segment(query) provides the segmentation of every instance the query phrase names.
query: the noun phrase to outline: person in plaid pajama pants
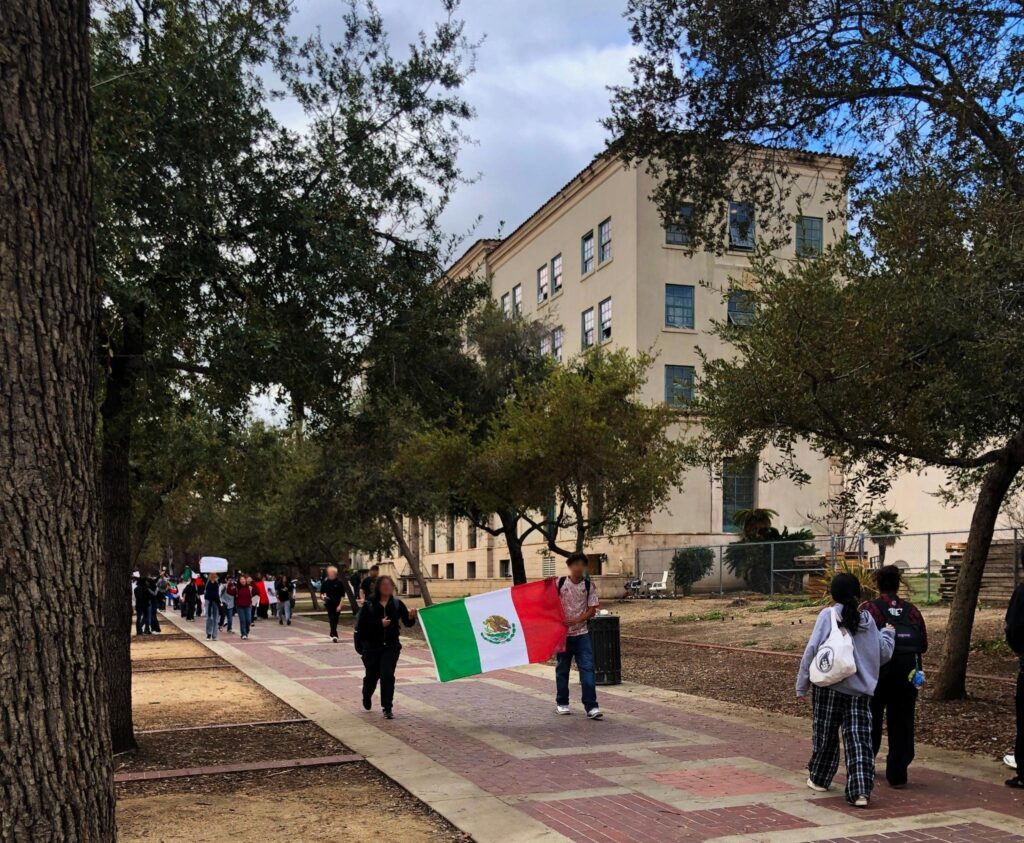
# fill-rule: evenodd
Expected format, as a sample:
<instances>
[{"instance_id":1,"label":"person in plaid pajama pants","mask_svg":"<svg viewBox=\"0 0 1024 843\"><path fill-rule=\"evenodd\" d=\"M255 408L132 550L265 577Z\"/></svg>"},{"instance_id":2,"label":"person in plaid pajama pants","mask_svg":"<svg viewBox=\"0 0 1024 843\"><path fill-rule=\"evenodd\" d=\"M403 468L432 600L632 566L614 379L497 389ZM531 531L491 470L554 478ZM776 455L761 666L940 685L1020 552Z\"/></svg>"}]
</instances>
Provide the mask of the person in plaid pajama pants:
<instances>
[{"instance_id":1,"label":"person in plaid pajama pants","mask_svg":"<svg viewBox=\"0 0 1024 843\"><path fill-rule=\"evenodd\" d=\"M870 796L874 785L875 768L871 737L872 721L869 697L844 694L825 687L812 688L812 753L808 768L810 780L826 788L831 783L838 769L840 760L840 729L846 756L847 771L846 799L853 804L860 796Z\"/></svg>"},{"instance_id":2,"label":"person in plaid pajama pants","mask_svg":"<svg viewBox=\"0 0 1024 843\"><path fill-rule=\"evenodd\" d=\"M808 768L807 786L820 793L828 790L839 767L841 731L844 746L847 770L846 799L856 807L866 807L874 785L874 754L872 744L871 698L877 685L881 665L889 661L895 647L895 631L890 624L880 631L868 612L859 608L861 589L857 577L843 573L833 577L830 588L834 604L820 613L803 656L796 683L796 695L803 699L811 690L812 708L812 753ZM829 687L810 686L809 667L831 632L833 613L846 634L851 635L857 672Z\"/></svg>"}]
</instances>

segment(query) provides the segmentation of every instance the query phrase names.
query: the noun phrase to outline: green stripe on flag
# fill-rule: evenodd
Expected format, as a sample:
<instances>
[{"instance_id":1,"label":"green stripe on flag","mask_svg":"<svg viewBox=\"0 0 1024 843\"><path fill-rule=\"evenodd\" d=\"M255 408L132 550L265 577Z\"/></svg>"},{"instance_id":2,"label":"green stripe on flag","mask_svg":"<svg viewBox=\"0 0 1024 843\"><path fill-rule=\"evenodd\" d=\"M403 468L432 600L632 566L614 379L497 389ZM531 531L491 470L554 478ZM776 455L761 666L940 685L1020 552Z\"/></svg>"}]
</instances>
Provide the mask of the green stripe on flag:
<instances>
[{"instance_id":1,"label":"green stripe on flag","mask_svg":"<svg viewBox=\"0 0 1024 843\"><path fill-rule=\"evenodd\" d=\"M478 649L470 619L463 599L453 601L437 604L420 610L419 617L433 655L439 678L442 682L481 673L481 664Z\"/></svg>"}]
</instances>

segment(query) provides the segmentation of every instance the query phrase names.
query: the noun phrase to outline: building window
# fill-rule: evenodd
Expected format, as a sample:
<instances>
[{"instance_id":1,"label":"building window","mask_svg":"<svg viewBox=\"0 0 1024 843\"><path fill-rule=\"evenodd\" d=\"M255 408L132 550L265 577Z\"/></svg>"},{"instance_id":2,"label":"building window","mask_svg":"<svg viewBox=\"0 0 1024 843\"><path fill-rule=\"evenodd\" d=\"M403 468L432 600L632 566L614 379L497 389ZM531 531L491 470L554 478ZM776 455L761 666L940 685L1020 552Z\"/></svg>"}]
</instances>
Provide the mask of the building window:
<instances>
[{"instance_id":1,"label":"building window","mask_svg":"<svg viewBox=\"0 0 1024 843\"><path fill-rule=\"evenodd\" d=\"M512 310L514 315L520 315L522 312L523 299L522 298L522 284L518 284L513 287L512 294Z\"/></svg>"},{"instance_id":2,"label":"building window","mask_svg":"<svg viewBox=\"0 0 1024 843\"><path fill-rule=\"evenodd\" d=\"M467 549L476 549L478 545L478 533L476 525L473 523L468 524L467 541Z\"/></svg>"},{"instance_id":3,"label":"building window","mask_svg":"<svg viewBox=\"0 0 1024 843\"><path fill-rule=\"evenodd\" d=\"M695 368L691 366L677 365L665 365L665 401L669 406L678 407L683 407L692 402L694 391Z\"/></svg>"},{"instance_id":4,"label":"building window","mask_svg":"<svg viewBox=\"0 0 1024 843\"><path fill-rule=\"evenodd\" d=\"M560 326L553 329L551 336L552 344L552 354L557 361L562 362L563 354L564 329Z\"/></svg>"},{"instance_id":5,"label":"building window","mask_svg":"<svg viewBox=\"0 0 1024 843\"><path fill-rule=\"evenodd\" d=\"M594 267L594 239L593 230L585 234L581 239L581 274L588 274Z\"/></svg>"},{"instance_id":6,"label":"building window","mask_svg":"<svg viewBox=\"0 0 1024 843\"><path fill-rule=\"evenodd\" d=\"M674 221L668 224L665 231L665 243L671 245L689 245L692 241L692 225L693 203L683 203L679 208Z\"/></svg>"},{"instance_id":7,"label":"building window","mask_svg":"<svg viewBox=\"0 0 1024 843\"><path fill-rule=\"evenodd\" d=\"M693 329L695 317L694 294L694 287L690 285L666 284L665 305L665 323L668 327Z\"/></svg>"},{"instance_id":8,"label":"building window","mask_svg":"<svg viewBox=\"0 0 1024 843\"><path fill-rule=\"evenodd\" d=\"M594 308L589 308L583 312L581 320L582 348L585 349L593 345L594 341Z\"/></svg>"},{"instance_id":9,"label":"building window","mask_svg":"<svg viewBox=\"0 0 1024 843\"><path fill-rule=\"evenodd\" d=\"M439 565L434 563L431 567L431 578L435 579L439 579Z\"/></svg>"},{"instance_id":10,"label":"building window","mask_svg":"<svg viewBox=\"0 0 1024 843\"><path fill-rule=\"evenodd\" d=\"M512 578L511 560L507 559L501 559L499 562L499 576L502 578Z\"/></svg>"},{"instance_id":11,"label":"building window","mask_svg":"<svg viewBox=\"0 0 1024 843\"><path fill-rule=\"evenodd\" d=\"M549 266L546 264L537 269L537 302L541 303L547 300L549 296Z\"/></svg>"},{"instance_id":12,"label":"building window","mask_svg":"<svg viewBox=\"0 0 1024 843\"><path fill-rule=\"evenodd\" d=\"M734 523L735 514L741 510L755 508L756 463L749 459L728 458L723 462L723 531L728 532L736 532L741 529Z\"/></svg>"},{"instance_id":13,"label":"building window","mask_svg":"<svg viewBox=\"0 0 1024 843\"><path fill-rule=\"evenodd\" d=\"M754 249L756 233L755 226L754 209L752 204L747 202L730 202L729 211L729 248L736 250L749 251Z\"/></svg>"},{"instance_id":14,"label":"building window","mask_svg":"<svg viewBox=\"0 0 1024 843\"><path fill-rule=\"evenodd\" d=\"M454 515L449 515L447 520L446 539L446 545L449 552L455 551L456 547L455 524L455 520Z\"/></svg>"},{"instance_id":15,"label":"building window","mask_svg":"<svg viewBox=\"0 0 1024 843\"><path fill-rule=\"evenodd\" d=\"M437 537L436 522L431 521L429 528L429 532L428 553L436 553L436 541Z\"/></svg>"},{"instance_id":16,"label":"building window","mask_svg":"<svg viewBox=\"0 0 1024 843\"><path fill-rule=\"evenodd\" d=\"M556 575L556 563L554 555L548 555L542 558L542 577L546 578L551 577Z\"/></svg>"},{"instance_id":17,"label":"building window","mask_svg":"<svg viewBox=\"0 0 1024 843\"><path fill-rule=\"evenodd\" d=\"M727 314L727 320L730 325L744 326L749 325L755 315L755 305L752 295L747 290L731 290L728 295Z\"/></svg>"},{"instance_id":18,"label":"building window","mask_svg":"<svg viewBox=\"0 0 1024 843\"><path fill-rule=\"evenodd\" d=\"M805 257L821 255L823 250L823 220L819 217L802 216L797 218L796 225L796 255Z\"/></svg>"},{"instance_id":19,"label":"building window","mask_svg":"<svg viewBox=\"0 0 1024 843\"><path fill-rule=\"evenodd\" d=\"M551 294L553 295L559 292L562 287L562 255L558 254L551 260Z\"/></svg>"},{"instance_id":20,"label":"building window","mask_svg":"<svg viewBox=\"0 0 1024 843\"><path fill-rule=\"evenodd\" d=\"M446 563L446 579L455 579L455 563Z\"/></svg>"},{"instance_id":21,"label":"building window","mask_svg":"<svg viewBox=\"0 0 1024 843\"><path fill-rule=\"evenodd\" d=\"M476 579L476 563L473 559L467 562L467 579Z\"/></svg>"},{"instance_id":22,"label":"building window","mask_svg":"<svg viewBox=\"0 0 1024 843\"><path fill-rule=\"evenodd\" d=\"M612 337L612 299L609 297L600 302L599 307L599 335L601 343L608 340Z\"/></svg>"},{"instance_id":23,"label":"building window","mask_svg":"<svg viewBox=\"0 0 1024 843\"><path fill-rule=\"evenodd\" d=\"M502 313L506 316L510 315L510 293L506 293L501 296L500 301L500 305Z\"/></svg>"},{"instance_id":24,"label":"building window","mask_svg":"<svg viewBox=\"0 0 1024 843\"><path fill-rule=\"evenodd\" d=\"M611 217L598 224L598 262L603 263L612 258L612 244Z\"/></svg>"},{"instance_id":25,"label":"building window","mask_svg":"<svg viewBox=\"0 0 1024 843\"><path fill-rule=\"evenodd\" d=\"M540 338L539 349L541 355L545 356L551 353L552 339L552 335L545 335Z\"/></svg>"}]
</instances>

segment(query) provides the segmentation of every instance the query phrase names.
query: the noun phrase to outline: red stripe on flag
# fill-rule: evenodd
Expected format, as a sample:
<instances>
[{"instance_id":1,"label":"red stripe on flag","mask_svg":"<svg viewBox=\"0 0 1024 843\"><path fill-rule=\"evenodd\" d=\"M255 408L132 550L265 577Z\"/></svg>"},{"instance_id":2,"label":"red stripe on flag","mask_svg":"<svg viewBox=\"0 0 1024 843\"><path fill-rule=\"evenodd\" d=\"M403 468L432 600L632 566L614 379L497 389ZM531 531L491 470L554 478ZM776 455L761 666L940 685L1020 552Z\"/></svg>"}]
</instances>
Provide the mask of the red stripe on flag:
<instances>
[{"instance_id":1,"label":"red stripe on flag","mask_svg":"<svg viewBox=\"0 0 1024 843\"><path fill-rule=\"evenodd\" d=\"M526 642L530 663L544 662L557 652L564 651L567 631L560 598L558 594L556 580L554 577L511 587L511 597L519 617Z\"/></svg>"},{"instance_id":2,"label":"red stripe on flag","mask_svg":"<svg viewBox=\"0 0 1024 843\"><path fill-rule=\"evenodd\" d=\"M269 600L265 582L263 581L258 581L255 583L259 596L261 605L269 604Z\"/></svg>"}]
</instances>

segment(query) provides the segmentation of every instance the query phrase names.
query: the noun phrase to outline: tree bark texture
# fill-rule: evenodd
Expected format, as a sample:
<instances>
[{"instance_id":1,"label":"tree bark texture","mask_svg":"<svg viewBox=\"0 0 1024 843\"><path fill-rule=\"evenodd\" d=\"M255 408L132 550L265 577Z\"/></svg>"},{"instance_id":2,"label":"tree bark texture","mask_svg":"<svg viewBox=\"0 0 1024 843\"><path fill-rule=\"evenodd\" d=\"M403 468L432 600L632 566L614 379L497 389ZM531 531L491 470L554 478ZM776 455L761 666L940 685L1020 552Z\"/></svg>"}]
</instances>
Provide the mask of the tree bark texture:
<instances>
[{"instance_id":1,"label":"tree bark texture","mask_svg":"<svg viewBox=\"0 0 1024 843\"><path fill-rule=\"evenodd\" d=\"M525 584L527 580L524 555L522 549L522 543L518 530L519 520L518 513L511 511L499 511L497 515L502 526L502 531L505 538L510 561L513 583L514 585Z\"/></svg>"},{"instance_id":2,"label":"tree bark texture","mask_svg":"<svg viewBox=\"0 0 1024 843\"><path fill-rule=\"evenodd\" d=\"M974 619L984 570L998 516L1006 495L1016 476L1024 463L1024 442L1019 434L1008 448L1006 456L990 467L980 487L972 518L968 540L949 613L939 670L931 690L933 698L941 700L961 699L966 695L966 677Z\"/></svg>"},{"instance_id":3,"label":"tree bark texture","mask_svg":"<svg viewBox=\"0 0 1024 843\"><path fill-rule=\"evenodd\" d=\"M418 584L425 606L430 606L433 602L429 592L429 586L423 573L419 554L413 551L405 537L400 517L388 513L386 520L399 547L401 553L409 563Z\"/></svg>"},{"instance_id":4,"label":"tree bark texture","mask_svg":"<svg viewBox=\"0 0 1024 843\"><path fill-rule=\"evenodd\" d=\"M129 593L133 560L130 451L133 412L139 363L143 350L142 322L145 311L140 307L135 312L123 315L123 333L108 364L101 414L102 422L102 448L100 476L103 536L103 587L105 639L103 672L109 706L110 730L113 752L122 752L134 748L132 708L130 643L131 639L132 613Z\"/></svg>"},{"instance_id":5,"label":"tree bark texture","mask_svg":"<svg viewBox=\"0 0 1024 843\"><path fill-rule=\"evenodd\" d=\"M112 765L101 671L100 555L96 495L95 345L98 301L93 248L89 123L88 4L82 0L3 0L0 9L0 654L0 841L109 841L115 839Z\"/></svg>"}]
</instances>

